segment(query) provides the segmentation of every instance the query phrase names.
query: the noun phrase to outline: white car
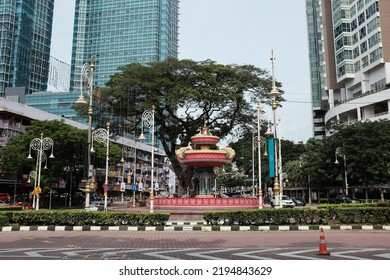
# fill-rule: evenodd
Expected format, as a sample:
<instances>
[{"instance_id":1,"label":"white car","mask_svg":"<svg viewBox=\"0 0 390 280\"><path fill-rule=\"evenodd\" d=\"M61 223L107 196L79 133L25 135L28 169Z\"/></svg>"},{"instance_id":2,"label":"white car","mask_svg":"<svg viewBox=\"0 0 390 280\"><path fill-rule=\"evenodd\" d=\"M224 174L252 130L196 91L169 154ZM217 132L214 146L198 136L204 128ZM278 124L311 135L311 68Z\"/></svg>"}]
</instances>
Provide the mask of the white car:
<instances>
[{"instance_id":1,"label":"white car","mask_svg":"<svg viewBox=\"0 0 390 280\"><path fill-rule=\"evenodd\" d=\"M9 204L4 202L0 201L0 207L3 206L9 206Z\"/></svg>"},{"instance_id":2,"label":"white car","mask_svg":"<svg viewBox=\"0 0 390 280\"><path fill-rule=\"evenodd\" d=\"M294 208L295 204L291 199L290 197L283 195L282 198L282 208L286 208L291 207L289 208ZM271 200L271 207L275 207L276 203L275 205L275 196L273 196ZM279 204L280 206L280 202L279 200Z\"/></svg>"},{"instance_id":3,"label":"white car","mask_svg":"<svg viewBox=\"0 0 390 280\"><path fill-rule=\"evenodd\" d=\"M104 202L100 201L91 201L90 204L90 206L85 208L85 209L87 212L92 211L103 211L104 209Z\"/></svg>"}]
</instances>

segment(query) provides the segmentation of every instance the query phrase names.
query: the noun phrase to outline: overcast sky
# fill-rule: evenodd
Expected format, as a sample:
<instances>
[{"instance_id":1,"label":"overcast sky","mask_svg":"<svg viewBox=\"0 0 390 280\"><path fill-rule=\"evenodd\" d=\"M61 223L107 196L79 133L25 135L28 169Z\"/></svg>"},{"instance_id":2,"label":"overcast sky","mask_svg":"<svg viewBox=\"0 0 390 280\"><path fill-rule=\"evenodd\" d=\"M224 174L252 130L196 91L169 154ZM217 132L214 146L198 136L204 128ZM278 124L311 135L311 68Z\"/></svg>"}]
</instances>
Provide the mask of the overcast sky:
<instances>
[{"instance_id":1,"label":"overcast sky","mask_svg":"<svg viewBox=\"0 0 390 280\"><path fill-rule=\"evenodd\" d=\"M281 120L281 135L283 139L302 141L306 142L312 135L310 84L307 30L305 7L305 0L184 0L180 0L179 16L179 59L191 59L198 61L209 59L222 64L250 64L268 70L271 74L272 70L270 58L273 49L275 58L275 78L283 84L281 89L285 92L284 97L287 101L283 103L283 107L276 110L277 118ZM54 25L52 40L52 56L69 64L71 59L72 34L74 13L74 0L55 0ZM272 120L272 110L264 107L266 119Z\"/></svg>"}]
</instances>

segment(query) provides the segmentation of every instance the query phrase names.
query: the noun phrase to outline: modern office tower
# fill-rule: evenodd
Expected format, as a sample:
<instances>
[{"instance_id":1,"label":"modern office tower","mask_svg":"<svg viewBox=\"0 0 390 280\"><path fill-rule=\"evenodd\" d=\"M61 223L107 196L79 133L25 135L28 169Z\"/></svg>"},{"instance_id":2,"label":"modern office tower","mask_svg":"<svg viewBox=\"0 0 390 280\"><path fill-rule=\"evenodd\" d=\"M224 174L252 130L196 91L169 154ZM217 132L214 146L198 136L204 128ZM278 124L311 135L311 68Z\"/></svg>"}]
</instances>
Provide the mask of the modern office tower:
<instances>
[{"instance_id":1,"label":"modern office tower","mask_svg":"<svg viewBox=\"0 0 390 280\"><path fill-rule=\"evenodd\" d=\"M24 87L27 94L37 91L43 91L47 89L47 84L49 68L49 63L54 7L54 0L0 0L0 96L4 96L6 87Z\"/></svg>"},{"instance_id":2,"label":"modern office tower","mask_svg":"<svg viewBox=\"0 0 390 280\"><path fill-rule=\"evenodd\" d=\"M117 67L132 63L143 63L155 61L162 61L170 57L177 57L178 49L178 10L179 0L76 0L75 9L74 29L72 53L70 91L81 91L81 70L84 63L91 61L91 56L95 58L94 86L101 87L109 80L110 76L118 72Z\"/></svg>"},{"instance_id":3,"label":"modern office tower","mask_svg":"<svg viewBox=\"0 0 390 280\"><path fill-rule=\"evenodd\" d=\"M308 23L309 45L309 54L311 66L314 134L316 137L316 123L320 127L321 120L327 134L333 123L352 123L358 121L369 120L390 119L389 109L390 97L390 24L390 1L386 0L306 0L306 4ZM318 133L318 138L322 135Z\"/></svg>"},{"instance_id":4,"label":"modern office tower","mask_svg":"<svg viewBox=\"0 0 390 280\"><path fill-rule=\"evenodd\" d=\"M321 0L306 0L306 8L309 43L309 56L311 80L312 109L313 117L313 136L318 139L325 137L325 125L324 120L326 111L325 108L327 104L327 97L326 92L324 51L324 44L322 28L322 9Z\"/></svg>"}]
</instances>

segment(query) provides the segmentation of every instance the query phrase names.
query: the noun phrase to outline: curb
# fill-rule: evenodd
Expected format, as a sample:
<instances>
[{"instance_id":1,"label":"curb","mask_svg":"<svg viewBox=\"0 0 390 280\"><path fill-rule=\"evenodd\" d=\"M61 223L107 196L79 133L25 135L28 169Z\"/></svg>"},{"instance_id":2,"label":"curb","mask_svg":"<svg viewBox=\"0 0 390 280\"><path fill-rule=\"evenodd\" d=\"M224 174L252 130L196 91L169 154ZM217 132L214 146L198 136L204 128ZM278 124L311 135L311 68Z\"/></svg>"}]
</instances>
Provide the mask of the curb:
<instances>
[{"instance_id":1,"label":"curb","mask_svg":"<svg viewBox=\"0 0 390 280\"><path fill-rule=\"evenodd\" d=\"M173 222L163 226L4 226L0 227L0 232L31 231L201 231L208 232L213 231L217 232L244 231L301 231L320 230L321 227L325 230L383 230L390 231L390 226L374 225L338 225L340 226L333 225L329 226L327 225L321 226L317 225L301 226L292 225L290 226L280 226L276 225L264 226L214 226L206 225L202 222Z\"/></svg>"}]
</instances>

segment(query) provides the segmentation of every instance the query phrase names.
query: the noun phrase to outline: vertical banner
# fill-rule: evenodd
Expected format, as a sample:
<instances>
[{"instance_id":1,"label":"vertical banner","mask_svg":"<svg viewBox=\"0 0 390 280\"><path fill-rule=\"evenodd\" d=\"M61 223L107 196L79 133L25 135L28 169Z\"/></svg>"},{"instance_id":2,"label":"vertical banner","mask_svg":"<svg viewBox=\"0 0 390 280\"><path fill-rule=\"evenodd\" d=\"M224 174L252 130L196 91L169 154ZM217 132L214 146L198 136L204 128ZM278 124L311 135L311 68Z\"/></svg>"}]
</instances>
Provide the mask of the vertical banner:
<instances>
[{"instance_id":1,"label":"vertical banner","mask_svg":"<svg viewBox=\"0 0 390 280\"><path fill-rule=\"evenodd\" d=\"M268 149L269 167L269 176L270 178L275 177L275 153L274 155L275 149L275 140L274 138L270 138L268 141Z\"/></svg>"}]
</instances>

